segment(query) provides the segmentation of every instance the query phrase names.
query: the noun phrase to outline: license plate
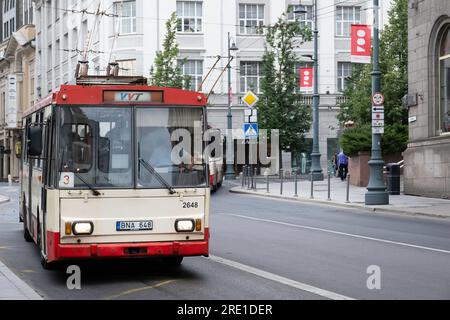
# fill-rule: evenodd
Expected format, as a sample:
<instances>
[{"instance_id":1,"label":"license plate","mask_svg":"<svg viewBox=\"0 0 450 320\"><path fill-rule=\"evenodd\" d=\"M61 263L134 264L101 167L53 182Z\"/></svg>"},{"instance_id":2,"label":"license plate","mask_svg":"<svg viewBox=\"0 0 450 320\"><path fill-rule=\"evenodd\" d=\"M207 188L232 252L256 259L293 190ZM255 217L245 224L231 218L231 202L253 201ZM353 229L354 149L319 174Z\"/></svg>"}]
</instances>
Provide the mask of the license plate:
<instances>
[{"instance_id":1,"label":"license plate","mask_svg":"<svg viewBox=\"0 0 450 320\"><path fill-rule=\"evenodd\" d=\"M116 223L116 229L118 232L131 231L146 231L153 230L153 221L120 221Z\"/></svg>"}]
</instances>

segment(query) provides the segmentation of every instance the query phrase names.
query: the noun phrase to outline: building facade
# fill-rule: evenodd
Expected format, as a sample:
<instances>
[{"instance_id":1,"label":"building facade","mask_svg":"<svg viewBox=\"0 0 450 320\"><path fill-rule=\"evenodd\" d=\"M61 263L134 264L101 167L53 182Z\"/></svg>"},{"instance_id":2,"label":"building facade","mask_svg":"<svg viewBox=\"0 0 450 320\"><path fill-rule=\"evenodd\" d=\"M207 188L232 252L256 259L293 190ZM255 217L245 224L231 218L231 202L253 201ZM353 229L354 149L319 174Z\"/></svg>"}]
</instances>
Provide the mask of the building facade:
<instances>
[{"instance_id":1,"label":"building facade","mask_svg":"<svg viewBox=\"0 0 450 320\"><path fill-rule=\"evenodd\" d=\"M161 50L165 34L165 23L172 13L176 12L180 20L177 38L180 50L180 59L187 59L182 71L191 77L191 87L196 90L204 80L202 88L205 93L211 92L209 118L212 126L222 129L227 128L228 88L228 77L220 77L220 72L226 65L226 59L222 59L206 80L205 77L213 66L218 55L226 58L228 45L228 32L239 49L232 64L233 128L242 128L244 119L242 97L250 88L259 93L262 73L261 63L265 48L264 36L258 33L255 26L274 24L280 16L291 8L302 9L306 13L288 13L286 18L310 27L313 25L313 0L130 0L124 1L102 0L91 1L81 0L35 0L36 5L37 51L37 95L42 98L63 84L73 82L74 72L78 60L89 60L92 74L104 74L108 62L116 61L120 65L122 74L128 74L149 76L156 52ZM373 20L370 0L317 0L319 27L319 79L321 99L320 143L324 166L336 151L339 126L336 116L343 98L342 93L352 69L350 61L350 30L353 23L371 24ZM296 49L299 57L313 54L313 42L308 42ZM382 24L386 23L391 0L381 1L382 10L381 17ZM303 92L305 104L312 104L312 90ZM305 66L313 64L310 58L302 58ZM214 83L219 78L218 85L213 88ZM94 12L104 12L100 16Z\"/></svg>"},{"instance_id":2,"label":"building facade","mask_svg":"<svg viewBox=\"0 0 450 320\"><path fill-rule=\"evenodd\" d=\"M410 141L407 150L404 154L406 170L405 175L405 190L407 194L450 199L450 193L450 2L446 0L429 0L425 1L409 0L409 93L407 101L410 117Z\"/></svg>"},{"instance_id":3,"label":"building facade","mask_svg":"<svg viewBox=\"0 0 450 320\"><path fill-rule=\"evenodd\" d=\"M0 5L1 10L0 19L0 113L0 180L6 180L9 176L14 179L19 177L19 169L20 160L18 154L21 150L21 134L22 130L21 119L22 112L32 104L34 99L34 46L35 31L33 24L33 9L31 0L17 0L11 1L1 0Z\"/></svg>"}]
</instances>

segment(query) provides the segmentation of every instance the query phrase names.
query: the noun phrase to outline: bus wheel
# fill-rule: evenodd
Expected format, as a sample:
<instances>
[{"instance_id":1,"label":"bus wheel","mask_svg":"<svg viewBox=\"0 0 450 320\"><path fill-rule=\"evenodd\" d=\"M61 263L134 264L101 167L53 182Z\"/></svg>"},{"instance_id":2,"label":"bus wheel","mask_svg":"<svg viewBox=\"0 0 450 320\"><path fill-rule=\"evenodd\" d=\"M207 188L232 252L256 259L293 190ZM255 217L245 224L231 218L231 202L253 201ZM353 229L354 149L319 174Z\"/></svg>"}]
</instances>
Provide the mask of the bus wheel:
<instances>
[{"instance_id":1,"label":"bus wheel","mask_svg":"<svg viewBox=\"0 0 450 320\"><path fill-rule=\"evenodd\" d=\"M183 257L179 256L174 256L176 257L167 257L163 258L164 264L170 267L177 267L181 265L183 260Z\"/></svg>"},{"instance_id":2,"label":"bus wheel","mask_svg":"<svg viewBox=\"0 0 450 320\"><path fill-rule=\"evenodd\" d=\"M26 242L34 242L34 240L27 228L27 221L25 217L25 221L23 223L23 238L24 238Z\"/></svg>"},{"instance_id":3,"label":"bus wheel","mask_svg":"<svg viewBox=\"0 0 450 320\"><path fill-rule=\"evenodd\" d=\"M34 240L31 236L25 225L25 222L24 225L24 237L25 241L30 243L34 241Z\"/></svg>"},{"instance_id":4,"label":"bus wheel","mask_svg":"<svg viewBox=\"0 0 450 320\"><path fill-rule=\"evenodd\" d=\"M24 215L23 230L24 234L24 238L26 242L33 242L34 240L29 232L27 228L27 224L26 213L25 208L23 208Z\"/></svg>"},{"instance_id":5,"label":"bus wheel","mask_svg":"<svg viewBox=\"0 0 450 320\"><path fill-rule=\"evenodd\" d=\"M43 269L48 270L54 270L56 267L56 262L49 263L46 257L41 253L41 259L40 257L41 264L43 268Z\"/></svg>"}]
</instances>

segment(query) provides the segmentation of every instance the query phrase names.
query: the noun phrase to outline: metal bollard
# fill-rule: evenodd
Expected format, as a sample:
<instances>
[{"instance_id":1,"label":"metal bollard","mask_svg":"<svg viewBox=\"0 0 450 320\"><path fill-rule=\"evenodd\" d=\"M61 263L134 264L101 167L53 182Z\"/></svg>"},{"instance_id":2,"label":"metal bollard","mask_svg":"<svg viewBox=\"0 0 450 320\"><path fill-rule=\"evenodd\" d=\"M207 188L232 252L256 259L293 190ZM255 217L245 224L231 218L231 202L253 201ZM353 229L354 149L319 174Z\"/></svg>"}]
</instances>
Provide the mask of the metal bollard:
<instances>
[{"instance_id":1,"label":"metal bollard","mask_svg":"<svg viewBox=\"0 0 450 320\"><path fill-rule=\"evenodd\" d=\"M295 177L294 175L295 183L295 193L294 197L298 198L298 175L296 171L295 173Z\"/></svg>"},{"instance_id":2,"label":"metal bollard","mask_svg":"<svg viewBox=\"0 0 450 320\"><path fill-rule=\"evenodd\" d=\"M266 181L267 180L266 182L267 184L266 188L267 186L267 188L266 192L269 193L270 193L270 187L269 174L267 173Z\"/></svg>"},{"instance_id":3,"label":"metal bollard","mask_svg":"<svg viewBox=\"0 0 450 320\"><path fill-rule=\"evenodd\" d=\"M284 175L284 171L282 170L280 170L281 179L280 182L280 195L283 195L283 191Z\"/></svg>"},{"instance_id":4,"label":"metal bollard","mask_svg":"<svg viewBox=\"0 0 450 320\"><path fill-rule=\"evenodd\" d=\"M242 189L244 189L246 180L246 166L243 166L242 177Z\"/></svg>"},{"instance_id":5,"label":"metal bollard","mask_svg":"<svg viewBox=\"0 0 450 320\"><path fill-rule=\"evenodd\" d=\"M328 172L328 201L329 201L333 200L331 198L331 172Z\"/></svg>"},{"instance_id":6,"label":"metal bollard","mask_svg":"<svg viewBox=\"0 0 450 320\"><path fill-rule=\"evenodd\" d=\"M254 168L254 186L253 188L256 192L257 190L257 168Z\"/></svg>"},{"instance_id":7,"label":"metal bollard","mask_svg":"<svg viewBox=\"0 0 450 320\"><path fill-rule=\"evenodd\" d=\"M310 199L314 199L314 176L312 172L311 174L311 195Z\"/></svg>"},{"instance_id":8,"label":"metal bollard","mask_svg":"<svg viewBox=\"0 0 450 320\"><path fill-rule=\"evenodd\" d=\"M250 190L251 188L251 178L252 180L251 175L250 166L248 166L247 169L247 190Z\"/></svg>"},{"instance_id":9,"label":"metal bollard","mask_svg":"<svg viewBox=\"0 0 450 320\"><path fill-rule=\"evenodd\" d=\"M347 192L346 203L350 203L350 175L347 175Z\"/></svg>"}]
</instances>

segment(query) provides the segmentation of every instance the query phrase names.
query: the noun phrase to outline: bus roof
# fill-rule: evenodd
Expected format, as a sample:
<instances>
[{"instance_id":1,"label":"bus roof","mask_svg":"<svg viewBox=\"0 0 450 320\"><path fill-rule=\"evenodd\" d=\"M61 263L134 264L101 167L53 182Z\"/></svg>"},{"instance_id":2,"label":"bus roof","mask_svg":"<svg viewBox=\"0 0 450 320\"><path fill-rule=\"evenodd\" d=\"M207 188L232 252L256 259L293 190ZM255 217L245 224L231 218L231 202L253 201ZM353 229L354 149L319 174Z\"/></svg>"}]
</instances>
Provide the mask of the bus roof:
<instances>
[{"instance_id":1,"label":"bus roof","mask_svg":"<svg viewBox=\"0 0 450 320\"><path fill-rule=\"evenodd\" d=\"M120 105L141 105L194 106L202 107L207 105L207 97L202 93L173 88L163 87L157 87L142 85L62 85L58 91L37 102L28 112L24 113L25 117L35 112L52 104L57 105L97 105L101 106Z\"/></svg>"}]
</instances>

